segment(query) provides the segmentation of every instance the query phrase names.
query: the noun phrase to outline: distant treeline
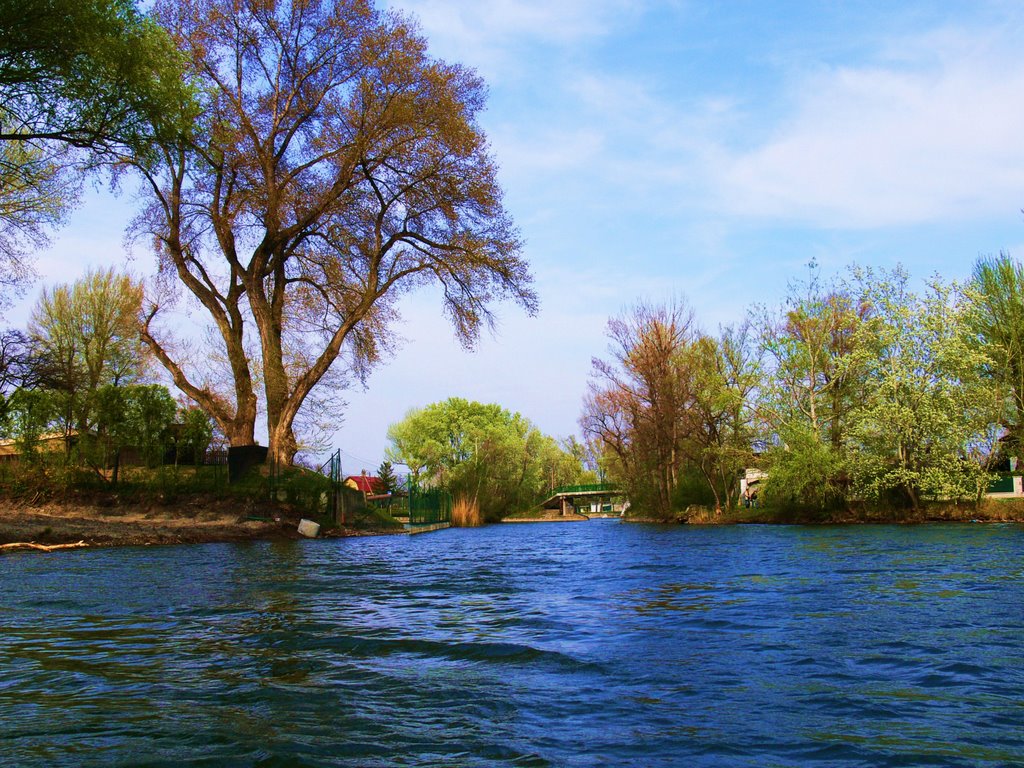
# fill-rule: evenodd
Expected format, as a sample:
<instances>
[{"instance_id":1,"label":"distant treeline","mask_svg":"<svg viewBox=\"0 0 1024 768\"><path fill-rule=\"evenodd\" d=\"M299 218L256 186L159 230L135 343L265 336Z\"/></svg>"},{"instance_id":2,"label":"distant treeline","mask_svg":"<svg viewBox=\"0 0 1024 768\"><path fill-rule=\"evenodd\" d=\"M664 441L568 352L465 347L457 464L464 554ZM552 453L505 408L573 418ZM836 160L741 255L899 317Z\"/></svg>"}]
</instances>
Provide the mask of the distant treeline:
<instances>
[{"instance_id":1,"label":"distant treeline","mask_svg":"<svg viewBox=\"0 0 1024 768\"><path fill-rule=\"evenodd\" d=\"M104 483L117 484L121 463L155 466L167 461L193 464L201 460L214 435L208 415L185 401L176 401L166 387L154 382L150 357L139 339L138 320L142 299L142 287L128 277L109 271L91 272L75 283L44 290L26 330L8 330L0 334L0 436L4 441L2 458L19 466L21 478L34 474L39 481L51 485L81 480L82 474Z\"/></svg>"},{"instance_id":2,"label":"distant treeline","mask_svg":"<svg viewBox=\"0 0 1024 768\"><path fill-rule=\"evenodd\" d=\"M963 285L934 278L915 291L906 272L850 268L844 277L825 280L813 263L807 280L792 283L782 305L754 307L740 325L721 329L717 335L704 333L681 299L660 306L642 303L608 323L611 356L596 361L579 423L610 478L626 486L634 507L667 519L691 503L722 509L738 505L739 477L746 468L757 467L768 473L758 496L771 507L808 514L875 508L920 510L930 500L979 502L998 468L1009 469L1010 457L1019 456L1024 432L1024 268L1004 254L977 262L970 280Z\"/></svg>"}]
</instances>

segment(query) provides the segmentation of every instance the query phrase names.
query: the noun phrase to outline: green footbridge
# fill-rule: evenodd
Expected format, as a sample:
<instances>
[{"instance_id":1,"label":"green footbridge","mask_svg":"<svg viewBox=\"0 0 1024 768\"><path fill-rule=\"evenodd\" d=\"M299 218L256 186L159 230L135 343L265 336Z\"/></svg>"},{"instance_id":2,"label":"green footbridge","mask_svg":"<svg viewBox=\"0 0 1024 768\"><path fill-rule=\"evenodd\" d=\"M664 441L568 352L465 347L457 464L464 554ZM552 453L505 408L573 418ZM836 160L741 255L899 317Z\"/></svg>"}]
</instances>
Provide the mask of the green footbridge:
<instances>
[{"instance_id":1,"label":"green footbridge","mask_svg":"<svg viewBox=\"0 0 1024 768\"><path fill-rule=\"evenodd\" d=\"M620 485L608 483L581 485L561 486L554 489L541 505L546 509L561 509L563 515L572 513L577 503L609 502L614 498L619 498L625 495Z\"/></svg>"}]
</instances>

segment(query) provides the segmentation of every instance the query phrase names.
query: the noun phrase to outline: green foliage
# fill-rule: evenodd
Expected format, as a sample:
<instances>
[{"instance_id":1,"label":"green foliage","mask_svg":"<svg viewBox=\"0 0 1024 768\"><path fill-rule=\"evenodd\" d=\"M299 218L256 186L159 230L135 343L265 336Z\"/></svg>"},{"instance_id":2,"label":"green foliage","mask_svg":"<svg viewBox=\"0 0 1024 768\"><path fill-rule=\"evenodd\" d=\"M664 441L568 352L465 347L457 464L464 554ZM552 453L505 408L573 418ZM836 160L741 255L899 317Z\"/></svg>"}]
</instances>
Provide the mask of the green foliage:
<instances>
[{"instance_id":1,"label":"green foliage","mask_svg":"<svg viewBox=\"0 0 1024 768\"><path fill-rule=\"evenodd\" d=\"M381 492L387 494L395 492L398 488L398 481L394 471L393 464L386 460L382 462L377 471L377 476L381 483Z\"/></svg>"},{"instance_id":2,"label":"green foliage","mask_svg":"<svg viewBox=\"0 0 1024 768\"><path fill-rule=\"evenodd\" d=\"M977 498L989 481L984 469L967 455L972 445L989 439L989 427L996 413L992 391L980 375L988 358L969 337L966 321L968 306L961 290L934 280L921 297L908 290L908 276L901 270L876 277L868 271L857 275L866 300L872 307L872 319L858 330L858 358L865 371L867 385L862 403L857 407L851 431L851 467L856 491L866 499L887 499L896 490L916 512L925 497L940 499Z\"/></svg>"},{"instance_id":3,"label":"green foliage","mask_svg":"<svg viewBox=\"0 0 1024 768\"><path fill-rule=\"evenodd\" d=\"M996 395L1004 404L999 420L1008 430L1005 448L1008 454L1024 458L1024 266L1005 253L998 258L981 259L975 265L971 281L966 290L968 305L965 319L975 345L986 355L985 374L997 389Z\"/></svg>"},{"instance_id":4,"label":"green foliage","mask_svg":"<svg viewBox=\"0 0 1024 768\"><path fill-rule=\"evenodd\" d=\"M626 487L634 510L667 519L683 505L709 503L697 480L700 476L718 506L733 507L740 471L755 464L768 471L760 495L774 514L798 513L803 520L859 506L910 507L919 512L926 501L979 500L989 480L988 468L1004 457L1003 425L1010 431L1010 446L1021 444L1015 432L1024 421L1020 395L1024 388L1024 268L1005 257L980 262L967 290L934 279L920 296L910 290L907 273L852 270L849 281L822 282L813 263L809 281L794 284L783 308L755 312L760 357L746 338L746 331L725 330L718 339L690 332L689 320L674 307L652 308L644 305L610 324L614 359L595 362L595 378L580 422L589 438L598 441L611 478Z\"/></svg>"},{"instance_id":5,"label":"green foliage","mask_svg":"<svg viewBox=\"0 0 1024 768\"><path fill-rule=\"evenodd\" d=\"M194 95L184 75L183 58L166 32L138 9L135 0L48 0L44 1L0 0L0 15L5 33L0 41L0 140L57 141L94 151L122 147L143 150L154 137L171 137L186 133L195 114Z\"/></svg>"},{"instance_id":6,"label":"green foliage","mask_svg":"<svg viewBox=\"0 0 1024 768\"><path fill-rule=\"evenodd\" d=\"M208 415L202 409L192 406L179 408L178 419L180 427L174 435L175 455L175 463L185 461L194 464L200 464L213 438L213 426Z\"/></svg>"},{"instance_id":7,"label":"green foliage","mask_svg":"<svg viewBox=\"0 0 1024 768\"><path fill-rule=\"evenodd\" d=\"M403 420L389 428L390 456L410 467L414 483L447 489L454 497L477 501L485 519L495 520L534 505L552 487L578 482L583 475L583 468L551 438L543 435L525 418L493 404L482 404L457 397L409 413Z\"/></svg>"},{"instance_id":8,"label":"green foliage","mask_svg":"<svg viewBox=\"0 0 1024 768\"><path fill-rule=\"evenodd\" d=\"M403 528L403 523L391 516L387 511L371 507L367 507L353 513L350 518L346 520L346 527L358 530L399 530Z\"/></svg>"},{"instance_id":9,"label":"green foliage","mask_svg":"<svg viewBox=\"0 0 1024 768\"><path fill-rule=\"evenodd\" d=\"M61 220L78 195L82 161L111 160L126 153L146 162L153 156L151 140L183 135L191 128L196 109L193 94L183 73L182 58L167 33L137 9L134 0L0 0L0 175L0 289L25 281L31 271L24 254L45 241L48 229Z\"/></svg>"},{"instance_id":10,"label":"green foliage","mask_svg":"<svg viewBox=\"0 0 1024 768\"><path fill-rule=\"evenodd\" d=\"M784 307L776 312L760 309L757 321L761 347L768 366L758 391L757 409L764 426L763 442L770 447L763 459L770 472L765 487L766 502L790 509L805 511L820 511L844 507L849 501L850 482L846 462L849 434L854 412L862 400L867 383L858 347L867 337L858 333L869 317L873 308L847 283L822 281L816 264L811 263L808 281L791 283Z\"/></svg>"},{"instance_id":11,"label":"green foliage","mask_svg":"<svg viewBox=\"0 0 1024 768\"><path fill-rule=\"evenodd\" d=\"M15 391L7 401L4 428L5 434L9 439L13 439L18 450L28 462L38 459L41 438L48 432L55 413L54 397L48 391L22 388Z\"/></svg>"},{"instance_id":12,"label":"green foliage","mask_svg":"<svg viewBox=\"0 0 1024 768\"><path fill-rule=\"evenodd\" d=\"M781 443L770 450L765 457L770 470L767 480L763 484L763 497L765 504L773 508L797 512L823 512L843 508L847 501L848 479L844 452L821 438L807 426L792 426L787 432L779 436Z\"/></svg>"},{"instance_id":13,"label":"green foliage","mask_svg":"<svg viewBox=\"0 0 1024 768\"><path fill-rule=\"evenodd\" d=\"M32 314L28 332L37 351L40 385L52 391L60 423L58 428L68 435L74 432L86 434L95 429L96 393L104 385L119 386L136 382L143 376L146 357L143 352L138 329L138 316L141 310L142 286L127 276L117 274L112 270L91 271L72 285L60 285L44 290Z\"/></svg>"},{"instance_id":14,"label":"green foliage","mask_svg":"<svg viewBox=\"0 0 1024 768\"><path fill-rule=\"evenodd\" d=\"M153 466L160 462L168 444L170 436L170 429L177 412L177 405L166 388L160 385L136 385L124 388L128 391L126 412L128 425L146 466Z\"/></svg>"},{"instance_id":15,"label":"green foliage","mask_svg":"<svg viewBox=\"0 0 1024 768\"><path fill-rule=\"evenodd\" d=\"M677 510L682 510L692 505L711 507L716 507L716 499L714 491L709 484L705 475L693 464L686 464L678 477L674 492L672 509Z\"/></svg>"},{"instance_id":16,"label":"green foliage","mask_svg":"<svg viewBox=\"0 0 1024 768\"><path fill-rule=\"evenodd\" d=\"M759 382L760 365L749 339L749 325L738 328L724 328L718 338L704 336L694 345L692 353L693 398L690 409L693 421L691 431L682 445L688 464L704 478L708 493L702 502L689 502L714 506L717 510L733 508L737 502L738 488L736 478L743 469L751 465L755 435L751 397Z\"/></svg>"}]
</instances>

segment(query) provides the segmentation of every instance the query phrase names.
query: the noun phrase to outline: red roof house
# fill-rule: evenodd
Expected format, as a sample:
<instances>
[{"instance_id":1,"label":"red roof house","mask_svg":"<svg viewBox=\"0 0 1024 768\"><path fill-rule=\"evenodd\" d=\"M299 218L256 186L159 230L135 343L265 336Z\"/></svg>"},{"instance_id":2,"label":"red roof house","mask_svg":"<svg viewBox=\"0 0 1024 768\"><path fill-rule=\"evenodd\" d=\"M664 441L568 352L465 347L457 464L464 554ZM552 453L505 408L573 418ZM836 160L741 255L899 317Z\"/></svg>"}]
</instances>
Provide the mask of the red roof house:
<instances>
[{"instance_id":1,"label":"red roof house","mask_svg":"<svg viewBox=\"0 0 1024 768\"><path fill-rule=\"evenodd\" d=\"M383 483L380 478L367 475L365 473L357 476L348 476L345 481L345 485L355 489L367 495L372 495L381 494L385 491Z\"/></svg>"}]
</instances>

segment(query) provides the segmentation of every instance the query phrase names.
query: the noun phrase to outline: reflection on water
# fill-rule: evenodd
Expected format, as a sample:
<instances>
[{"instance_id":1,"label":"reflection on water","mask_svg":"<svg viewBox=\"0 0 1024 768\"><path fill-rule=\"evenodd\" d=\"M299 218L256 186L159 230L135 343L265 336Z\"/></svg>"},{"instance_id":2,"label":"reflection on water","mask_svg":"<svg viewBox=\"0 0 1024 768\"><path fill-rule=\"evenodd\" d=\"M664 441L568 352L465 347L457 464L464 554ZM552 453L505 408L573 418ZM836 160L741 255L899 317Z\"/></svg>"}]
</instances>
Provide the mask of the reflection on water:
<instances>
[{"instance_id":1,"label":"reflection on water","mask_svg":"<svg viewBox=\"0 0 1024 768\"><path fill-rule=\"evenodd\" d=\"M616 520L448 531L417 537L80 551L53 556L11 555L0 558L0 763L5 765L670 766L936 765L999 766L1023 764L1024 742L1024 529L1015 526L791 527L689 528L621 525Z\"/></svg>"}]
</instances>

